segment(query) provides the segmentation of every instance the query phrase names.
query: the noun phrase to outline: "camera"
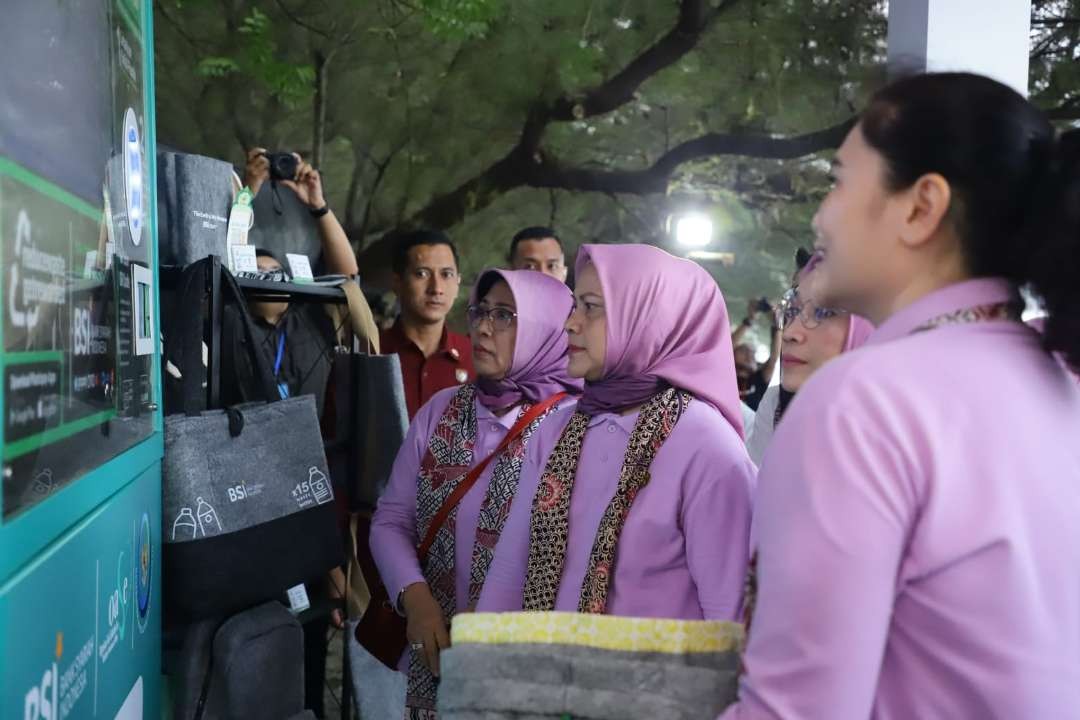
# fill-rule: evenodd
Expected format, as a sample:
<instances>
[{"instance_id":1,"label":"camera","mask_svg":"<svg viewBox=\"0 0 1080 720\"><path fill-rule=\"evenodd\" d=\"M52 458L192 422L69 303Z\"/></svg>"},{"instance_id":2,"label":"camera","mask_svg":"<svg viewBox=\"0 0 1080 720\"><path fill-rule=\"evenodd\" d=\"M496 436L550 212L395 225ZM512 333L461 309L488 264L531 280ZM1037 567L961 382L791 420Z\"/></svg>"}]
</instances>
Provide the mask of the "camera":
<instances>
[{"instance_id":1,"label":"camera","mask_svg":"<svg viewBox=\"0 0 1080 720\"><path fill-rule=\"evenodd\" d=\"M773 309L771 305L766 297L761 297L757 302L756 307L757 311L765 313L771 313Z\"/></svg>"},{"instance_id":2,"label":"camera","mask_svg":"<svg viewBox=\"0 0 1080 720\"><path fill-rule=\"evenodd\" d=\"M264 153L265 157L268 159L270 168L269 170L270 178L275 181L290 180L294 180L298 169L298 160L294 154L286 152L277 152L273 153Z\"/></svg>"}]
</instances>

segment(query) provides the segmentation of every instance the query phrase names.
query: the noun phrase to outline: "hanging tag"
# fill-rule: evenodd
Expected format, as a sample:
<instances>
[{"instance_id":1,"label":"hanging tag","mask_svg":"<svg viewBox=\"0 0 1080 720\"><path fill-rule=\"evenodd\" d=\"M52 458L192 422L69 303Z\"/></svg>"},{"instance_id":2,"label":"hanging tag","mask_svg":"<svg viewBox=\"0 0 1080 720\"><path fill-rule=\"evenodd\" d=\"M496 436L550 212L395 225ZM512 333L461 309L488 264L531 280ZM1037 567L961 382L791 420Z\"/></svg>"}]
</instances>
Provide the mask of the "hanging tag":
<instances>
[{"instance_id":1,"label":"hanging tag","mask_svg":"<svg viewBox=\"0 0 1080 720\"><path fill-rule=\"evenodd\" d=\"M227 234L227 242L228 246L239 245L247 245L248 232L253 225L254 219L252 205L253 195L249 189L245 188L240 190L230 213Z\"/></svg>"},{"instance_id":2,"label":"hanging tag","mask_svg":"<svg viewBox=\"0 0 1080 720\"><path fill-rule=\"evenodd\" d=\"M290 267L292 278L295 281L310 281L314 279L309 259L306 255L288 253L286 257Z\"/></svg>"},{"instance_id":3,"label":"hanging tag","mask_svg":"<svg viewBox=\"0 0 1080 720\"><path fill-rule=\"evenodd\" d=\"M287 593L290 605L290 609L294 614L298 614L310 608L311 607L307 592L304 584L300 584L289 589Z\"/></svg>"},{"instance_id":4,"label":"hanging tag","mask_svg":"<svg viewBox=\"0 0 1080 720\"><path fill-rule=\"evenodd\" d=\"M230 271L234 274L242 272L247 272L254 273L258 272L257 256L255 247L250 245L229 245L229 261Z\"/></svg>"}]
</instances>

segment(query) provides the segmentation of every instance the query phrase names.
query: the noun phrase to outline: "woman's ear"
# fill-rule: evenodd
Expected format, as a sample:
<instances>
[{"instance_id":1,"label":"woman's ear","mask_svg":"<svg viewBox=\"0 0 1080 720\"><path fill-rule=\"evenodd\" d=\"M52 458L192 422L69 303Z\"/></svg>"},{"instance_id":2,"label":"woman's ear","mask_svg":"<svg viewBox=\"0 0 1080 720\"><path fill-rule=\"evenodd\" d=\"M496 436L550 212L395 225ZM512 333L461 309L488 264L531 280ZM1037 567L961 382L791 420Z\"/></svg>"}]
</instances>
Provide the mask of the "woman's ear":
<instances>
[{"instance_id":1,"label":"woman's ear","mask_svg":"<svg viewBox=\"0 0 1080 720\"><path fill-rule=\"evenodd\" d=\"M949 213L954 200L949 182L939 173L928 173L920 178L908 189L904 193L909 204L900 233L900 241L909 248L916 248L925 244L938 232Z\"/></svg>"}]
</instances>

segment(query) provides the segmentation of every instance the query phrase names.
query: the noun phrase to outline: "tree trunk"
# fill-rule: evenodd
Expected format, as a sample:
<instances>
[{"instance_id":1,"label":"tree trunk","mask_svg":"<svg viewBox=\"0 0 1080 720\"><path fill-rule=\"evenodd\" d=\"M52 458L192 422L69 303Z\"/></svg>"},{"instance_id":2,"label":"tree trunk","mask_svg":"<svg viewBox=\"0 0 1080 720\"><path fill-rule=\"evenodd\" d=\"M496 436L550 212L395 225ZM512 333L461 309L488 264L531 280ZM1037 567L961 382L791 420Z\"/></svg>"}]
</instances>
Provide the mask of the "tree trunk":
<instances>
[{"instance_id":1,"label":"tree trunk","mask_svg":"<svg viewBox=\"0 0 1080 720\"><path fill-rule=\"evenodd\" d=\"M315 50L313 54L315 73L315 91L313 99L313 137L310 164L317 169L321 167L323 158L326 129L326 109L328 78L328 67L330 60L330 55L324 53L320 50Z\"/></svg>"}]
</instances>

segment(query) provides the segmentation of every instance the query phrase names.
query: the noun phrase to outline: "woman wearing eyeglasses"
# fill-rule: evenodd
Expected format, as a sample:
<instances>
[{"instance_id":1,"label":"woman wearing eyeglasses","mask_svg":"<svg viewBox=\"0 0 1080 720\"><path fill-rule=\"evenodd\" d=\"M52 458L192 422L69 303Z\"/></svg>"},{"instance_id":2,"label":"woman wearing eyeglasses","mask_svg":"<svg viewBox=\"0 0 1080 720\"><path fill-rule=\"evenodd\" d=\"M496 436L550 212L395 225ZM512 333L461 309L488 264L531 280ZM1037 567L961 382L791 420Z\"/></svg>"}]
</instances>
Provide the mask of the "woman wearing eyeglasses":
<instances>
[{"instance_id":1,"label":"woman wearing eyeglasses","mask_svg":"<svg viewBox=\"0 0 1080 720\"><path fill-rule=\"evenodd\" d=\"M477 382L439 392L422 408L412 422L372 522L371 546L382 580L406 617L410 650L400 665L409 675L407 702L409 718L434 719L440 650L449 646L448 619L475 606L517 488L525 451L544 419L560 407L572 406L581 385L567 375L568 345L563 326L574 305L567 286L538 272L491 270L479 276L468 312ZM429 542L424 559L417 553L422 540Z\"/></svg>"},{"instance_id":2,"label":"woman wearing eyeglasses","mask_svg":"<svg viewBox=\"0 0 1080 720\"><path fill-rule=\"evenodd\" d=\"M846 312L821 307L802 297L797 284L786 293L781 304L782 324L781 376L779 385L770 387L763 397L747 440L748 451L755 464L760 465L775 428L797 392L810 376L828 361L841 354L855 349L863 344L873 331L873 326L865 319Z\"/></svg>"},{"instance_id":3,"label":"woman wearing eyeglasses","mask_svg":"<svg viewBox=\"0 0 1080 720\"><path fill-rule=\"evenodd\" d=\"M587 381L577 409L563 409L540 429L544 441L531 446L519 493L537 489L532 504L515 503L477 609L484 611L565 611L654 618L738 620L748 558L751 500L756 471L746 452L726 306L713 278L696 264L647 245L585 245L577 256L577 307L566 324L571 344L570 373Z\"/></svg>"}]
</instances>

